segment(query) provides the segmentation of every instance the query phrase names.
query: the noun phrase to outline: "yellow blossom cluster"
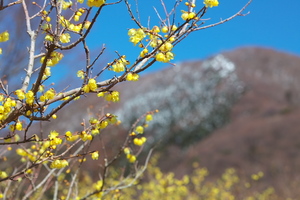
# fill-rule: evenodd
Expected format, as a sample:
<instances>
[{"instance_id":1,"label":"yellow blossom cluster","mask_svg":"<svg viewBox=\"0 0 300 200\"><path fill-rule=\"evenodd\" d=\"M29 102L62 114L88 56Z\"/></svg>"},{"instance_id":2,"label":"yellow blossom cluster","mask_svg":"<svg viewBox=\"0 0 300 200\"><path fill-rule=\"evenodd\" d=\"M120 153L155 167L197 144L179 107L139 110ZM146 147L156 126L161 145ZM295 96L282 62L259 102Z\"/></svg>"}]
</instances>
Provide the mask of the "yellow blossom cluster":
<instances>
[{"instance_id":1,"label":"yellow blossom cluster","mask_svg":"<svg viewBox=\"0 0 300 200\"><path fill-rule=\"evenodd\" d=\"M144 127L142 126L137 126L135 130L137 133L142 134L144 133Z\"/></svg>"},{"instance_id":2,"label":"yellow blossom cluster","mask_svg":"<svg viewBox=\"0 0 300 200\"><path fill-rule=\"evenodd\" d=\"M65 10L66 10L72 6L73 4L73 2L71 1L67 1L61 0L62 5L62 9Z\"/></svg>"},{"instance_id":3,"label":"yellow blossom cluster","mask_svg":"<svg viewBox=\"0 0 300 200\"><path fill-rule=\"evenodd\" d=\"M101 180L97 181L97 182L93 184L93 188L98 191L101 190L102 186L103 188L103 182L104 181Z\"/></svg>"},{"instance_id":4,"label":"yellow blossom cluster","mask_svg":"<svg viewBox=\"0 0 300 200\"><path fill-rule=\"evenodd\" d=\"M51 20L51 17L48 16L48 12L44 10L42 12L42 19L48 22L52 21Z\"/></svg>"},{"instance_id":5,"label":"yellow blossom cluster","mask_svg":"<svg viewBox=\"0 0 300 200\"><path fill-rule=\"evenodd\" d=\"M173 47L174 46L170 43L172 42L166 42L160 46L159 51L156 55L155 57L157 61L166 63L169 62L169 61L174 59L174 55L171 51Z\"/></svg>"},{"instance_id":6,"label":"yellow blossom cluster","mask_svg":"<svg viewBox=\"0 0 300 200\"><path fill-rule=\"evenodd\" d=\"M144 128L149 126L147 122L149 122L153 120L153 113L158 112L158 110L156 110L154 111L148 112L145 117L145 122L143 126L141 125L136 126L134 130L134 131L131 132L130 135L133 139L133 144L137 146L141 146L144 145L147 140L147 138L140 135L144 134ZM131 153L131 149L128 147L127 147L123 150L125 154L128 161L132 163L136 161L136 156Z\"/></svg>"},{"instance_id":7,"label":"yellow blossom cluster","mask_svg":"<svg viewBox=\"0 0 300 200\"><path fill-rule=\"evenodd\" d=\"M204 3L206 7L214 7L219 5L219 4L218 0L204 0L204 2L202 3Z\"/></svg>"},{"instance_id":8,"label":"yellow blossom cluster","mask_svg":"<svg viewBox=\"0 0 300 200\"><path fill-rule=\"evenodd\" d=\"M146 141L147 140L146 137L136 138L138 137L134 138L133 143L138 146L142 146Z\"/></svg>"},{"instance_id":9,"label":"yellow blossom cluster","mask_svg":"<svg viewBox=\"0 0 300 200\"><path fill-rule=\"evenodd\" d=\"M6 98L2 95L0 95L0 121L2 121L6 119L8 115L13 109L16 105L16 101L8 97L9 98Z\"/></svg>"},{"instance_id":10,"label":"yellow blossom cluster","mask_svg":"<svg viewBox=\"0 0 300 200\"><path fill-rule=\"evenodd\" d=\"M82 89L85 93L89 93L90 91L94 91L98 88L96 80L91 78L90 80L89 78L87 85L84 85Z\"/></svg>"},{"instance_id":11,"label":"yellow blossom cluster","mask_svg":"<svg viewBox=\"0 0 300 200\"><path fill-rule=\"evenodd\" d=\"M139 75L136 73L129 72L126 76L126 80L129 81L138 81L139 79Z\"/></svg>"},{"instance_id":12,"label":"yellow blossom cluster","mask_svg":"<svg viewBox=\"0 0 300 200\"><path fill-rule=\"evenodd\" d=\"M164 26L160 29L158 26L154 26L152 29L148 30L145 28L133 29L129 29L128 34L130 38L130 42L131 42L135 45L140 42L139 47L143 48L143 49L140 53L140 57L144 57L148 54L149 50L145 47L151 46L150 47L154 48L159 47L159 50L155 56L155 57L157 61L166 63L173 59L174 59L174 55L171 51L173 47L172 42L176 41L174 36L169 36L168 33L170 34L178 29L175 25L171 25L173 26ZM163 36L159 35L160 32L167 33L167 34ZM163 37L168 38L167 40L164 40ZM148 35L149 39L145 39ZM142 43L147 42L147 45Z\"/></svg>"},{"instance_id":13,"label":"yellow blossom cluster","mask_svg":"<svg viewBox=\"0 0 300 200\"><path fill-rule=\"evenodd\" d=\"M84 140L84 142L88 140L92 140L93 139L92 135L86 132L87 131L83 131L79 134L79 138L80 137L83 142Z\"/></svg>"},{"instance_id":14,"label":"yellow blossom cluster","mask_svg":"<svg viewBox=\"0 0 300 200\"><path fill-rule=\"evenodd\" d=\"M30 90L25 94L26 99L26 103L30 105L32 105L34 101L34 97L35 97L33 92Z\"/></svg>"},{"instance_id":15,"label":"yellow blossom cluster","mask_svg":"<svg viewBox=\"0 0 300 200\"><path fill-rule=\"evenodd\" d=\"M125 153L127 159L130 163L134 163L136 160L136 156L132 154L131 155L131 151L129 147L125 147L127 148L124 148L123 152Z\"/></svg>"},{"instance_id":16,"label":"yellow blossom cluster","mask_svg":"<svg viewBox=\"0 0 300 200\"><path fill-rule=\"evenodd\" d=\"M15 124L10 125L9 129L10 127L10 131L16 131L14 130L21 131L23 128L22 122L18 120Z\"/></svg>"},{"instance_id":17,"label":"yellow blossom cluster","mask_svg":"<svg viewBox=\"0 0 300 200\"><path fill-rule=\"evenodd\" d=\"M40 100L41 102L45 102L45 101L53 99L55 96L55 90L52 88L50 89L44 93L44 94L40 96Z\"/></svg>"},{"instance_id":18,"label":"yellow blossom cluster","mask_svg":"<svg viewBox=\"0 0 300 200\"><path fill-rule=\"evenodd\" d=\"M147 140L146 137L141 137L136 134L139 134L140 135L144 133L144 127L142 126L138 126L135 128L135 132L132 132L131 135L132 136L136 137L133 139L133 143L138 146L142 146L146 141Z\"/></svg>"},{"instance_id":19,"label":"yellow blossom cluster","mask_svg":"<svg viewBox=\"0 0 300 200\"><path fill-rule=\"evenodd\" d=\"M145 57L145 55L149 52L148 49L144 48L146 49L143 49L140 53L140 57Z\"/></svg>"},{"instance_id":20,"label":"yellow blossom cluster","mask_svg":"<svg viewBox=\"0 0 300 200\"><path fill-rule=\"evenodd\" d=\"M76 24L76 25L72 23L67 19L66 19L62 16L60 16L60 20L59 21L61 25L69 30L74 31L72 32L78 33L83 29L88 29L91 23L92 22L86 21L83 23Z\"/></svg>"},{"instance_id":21,"label":"yellow blossom cluster","mask_svg":"<svg viewBox=\"0 0 300 200\"><path fill-rule=\"evenodd\" d=\"M71 131L67 131L65 134L65 136L66 140L71 142L76 141L79 137L79 135L73 135Z\"/></svg>"},{"instance_id":22,"label":"yellow blossom cluster","mask_svg":"<svg viewBox=\"0 0 300 200\"><path fill-rule=\"evenodd\" d=\"M115 72L123 72L125 69L126 65L129 65L130 63L129 61L125 59L127 57L124 55L122 56L121 57L121 58L114 63L109 69Z\"/></svg>"},{"instance_id":23,"label":"yellow blossom cluster","mask_svg":"<svg viewBox=\"0 0 300 200\"><path fill-rule=\"evenodd\" d=\"M256 174L252 174L251 176L252 180L256 181L260 179L264 176L264 173L261 171L260 171Z\"/></svg>"},{"instance_id":24,"label":"yellow blossom cluster","mask_svg":"<svg viewBox=\"0 0 300 200\"><path fill-rule=\"evenodd\" d=\"M146 36L146 35L143 29L139 28L140 29L135 29L131 28L133 29L129 29L128 34L130 38L130 42L131 42L135 45L143 40Z\"/></svg>"},{"instance_id":25,"label":"yellow blossom cluster","mask_svg":"<svg viewBox=\"0 0 300 200\"><path fill-rule=\"evenodd\" d=\"M5 42L9 40L9 34L6 30L5 32L0 33L0 42ZM2 54L2 48L0 48L0 54Z\"/></svg>"},{"instance_id":26,"label":"yellow blossom cluster","mask_svg":"<svg viewBox=\"0 0 300 200\"><path fill-rule=\"evenodd\" d=\"M183 11L182 9L181 13L182 12L181 18L186 21L187 20L195 19L196 17L196 13L195 12L191 12Z\"/></svg>"},{"instance_id":27,"label":"yellow blossom cluster","mask_svg":"<svg viewBox=\"0 0 300 200\"><path fill-rule=\"evenodd\" d=\"M51 76L51 68L50 67L46 67L43 74L42 80L44 80Z\"/></svg>"},{"instance_id":28,"label":"yellow blossom cluster","mask_svg":"<svg viewBox=\"0 0 300 200\"><path fill-rule=\"evenodd\" d=\"M65 167L69 165L68 161L66 160L56 160L51 163L50 168L60 169Z\"/></svg>"},{"instance_id":29,"label":"yellow blossom cluster","mask_svg":"<svg viewBox=\"0 0 300 200\"><path fill-rule=\"evenodd\" d=\"M106 114L106 119L102 120L99 120L95 118L91 118L89 121L91 126L91 133L92 135L96 135L100 133L101 130L105 128L110 124L116 124L118 121L115 115L109 114L110 113Z\"/></svg>"},{"instance_id":30,"label":"yellow blossom cluster","mask_svg":"<svg viewBox=\"0 0 300 200\"><path fill-rule=\"evenodd\" d=\"M25 94L23 90L19 89L14 92L15 94L16 96L17 94L18 99L21 100L25 99Z\"/></svg>"},{"instance_id":31,"label":"yellow blossom cluster","mask_svg":"<svg viewBox=\"0 0 300 200\"><path fill-rule=\"evenodd\" d=\"M80 18L85 11L85 10L81 8L79 9L78 10L75 14L74 17L74 21L76 21L76 22L80 20Z\"/></svg>"},{"instance_id":32,"label":"yellow blossom cluster","mask_svg":"<svg viewBox=\"0 0 300 200\"><path fill-rule=\"evenodd\" d=\"M100 92L96 95L99 97L105 97L103 98L107 101L116 102L120 101L119 92L117 91L113 91L111 92Z\"/></svg>"},{"instance_id":33,"label":"yellow blossom cluster","mask_svg":"<svg viewBox=\"0 0 300 200\"><path fill-rule=\"evenodd\" d=\"M64 33L60 35L60 42L63 43L69 43L70 41L71 36L70 35L69 33Z\"/></svg>"},{"instance_id":34,"label":"yellow blossom cluster","mask_svg":"<svg viewBox=\"0 0 300 200\"><path fill-rule=\"evenodd\" d=\"M57 64L63 57L63 54L55 51L53 51L52 53L51 51L50 58L47 59L46 66L53 66ZM44 62L45 58L45 56L43 56L40 61L42 63Z\"/></svg>"},{"instance_id":35,"label":"yellow blossom cluster","mask_svg":"<svg viewBox=\"0 0 300 200\"><path fill-rule=\"evenodd\" d=\"M87 0L87 5L90 7L98 7L102 6L105 2L105 0Z\"/></svg>"},{"instance_id":36,"label":"yellow blossom cluster","mask_svg":"<svg viewBox=\"0 0 300 200\"><path fill-rule=\"evenodd\" d=\"M53 156L53 154L52 150L55 149L56 149L57 145L59 145L62 143L62 139L60 138L59 133L55 131L51 131L49 135L48 136L48 140L44 141L38 141L38 139L36 136L37 143L29 148L27 149L20 148L16 149L16 153L22 157L21 160L22 162L26 162L27 158L28 159L33 162L38 162L36 161L42 160L49 157Z\"/></svg>"},{"instance_id":37,"label":"yellow blossom cluster","mask_svg":"<svg viewBox=\"0 0 300 200\"><path fill-rule=\"evenodd\" d=\"M50 143L50 144L49 148L54 149L56 149L56 146L62 143L62 139L59 137L59 133L55 131L51 131L49 135L48 136Z\"/></svg>"}]
</instances>

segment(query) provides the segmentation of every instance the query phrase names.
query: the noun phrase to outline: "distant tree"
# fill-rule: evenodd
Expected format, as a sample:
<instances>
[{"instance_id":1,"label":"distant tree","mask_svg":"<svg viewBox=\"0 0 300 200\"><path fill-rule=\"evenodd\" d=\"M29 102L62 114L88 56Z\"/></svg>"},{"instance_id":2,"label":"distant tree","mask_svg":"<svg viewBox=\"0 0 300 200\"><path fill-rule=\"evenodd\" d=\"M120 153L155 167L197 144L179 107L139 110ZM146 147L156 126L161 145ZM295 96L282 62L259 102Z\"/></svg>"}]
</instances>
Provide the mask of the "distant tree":
<instances>
[{"instance_id":1,"label":"distant tree","mask_svg":"<svg viewBox=\"0 0 300 200\"><path fill-rule=\"evenodd\" d=\"M0 196L5 199L87 199L100 198L111 191L129 187L134 184L146 168L151 152L145 162L144 167L139 167L137 159L147 138L142 134L156 111L149 111L139 118L133 124L121 146L108 146L100 139L104 136L101 132L109 126L120 123L114 114L97 112L88 121L81 121L82 129L74 131L67 130L63 133L58 133L53 126L51 133L44 133L42 128L38 131L33 131L32 127L36 122L58 120L57 112L64 109L66 105L87 94L95 94L104 101L115 102L120 101L119 91L114 90L114 86L125 81L138 81L140 72L149 68L157 62L170 63L174 58L173 48L191 33L227 22L237 16L241 16L246 7L250 4L251 0L239 11L231 17L214 24L204 26L207 20L202 20L207 10L219 4L218 0L205 0L197 6L195 0L184 2L177 0L173 1L173 7L169 11L164 0L160 1L164 13L160 13L155 9L160 23L150 27L150 20L146 25L141 22L137 1L125 0L114 1L96 0L74 0L70 1L58 0L30 1L26 0L8 1L0 0L0 13L10 13L6 17L1 16L2 23L7 25L7 30L3 30L4 26L0 27L1 56L0 105L0 127L2 135L0 139L2 161L0 175ZM140 48L140 52L133 61L127 60L126 55L117 54L115 58L106 64L98 62L105 52L105 46L95 57L91 52L87 40L92 32L109 31L110 26L103 30L94 29L96 21L102 18L102 11L125 2L129 15L136 26L128 30L129 40L136 48ZM61 65L63 57L75 59L75 49L78 54L84 54L84 68L74 73L70 66L59 66L64 70L77 74L81 86L72 88L69 84L61 89L54 84L60 82L55 77L53 68ZM81 190L78 185L83 172L82 165L87 159L91 159L99 166L98 179L89 189ZM109 171L113 163L124 156L131 165L129 170L118 177L114 176ZM100 75L109 70L114 74L108 80L101 80ZM113 156L107 156L105 152L106 148L115 148L118 152ZM96 140L100 141L97 150L90 146ZM111 21L112 26L117 19L112 16L104 19ZM18 89L10 89L12 84L17 85Z\"/></svg>"}]
</instances>

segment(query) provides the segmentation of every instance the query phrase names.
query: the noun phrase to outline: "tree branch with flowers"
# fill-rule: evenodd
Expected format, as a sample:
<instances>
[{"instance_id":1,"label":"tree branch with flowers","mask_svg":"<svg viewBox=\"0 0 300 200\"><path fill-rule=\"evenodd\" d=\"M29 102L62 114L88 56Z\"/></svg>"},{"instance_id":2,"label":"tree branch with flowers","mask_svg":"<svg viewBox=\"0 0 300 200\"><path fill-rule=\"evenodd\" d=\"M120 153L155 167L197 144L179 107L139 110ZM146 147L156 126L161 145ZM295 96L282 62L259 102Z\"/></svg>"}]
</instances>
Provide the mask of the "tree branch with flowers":
<instances>
[{"instance_id":1,"label":"tree branch with flowers","mask_svg":"<svg viewBox=\"0 0 300 200\"><path fill-rule=\"evenodd\" d=\"M22 0L8 3L0 1L0 11L10 9L21 5L25 18L21 19L26 25L27 38L27 64L24 77L15 77L13 81L19 84L19 89L9 90L9 83L4 83L1 79L0 110L0 123L1 131L0 144L2 149L1 157L10 163L12 155L18 158L14 165L1 167L0 172L0 197L7 199L43 199L50 196L56 199L76 199L99 198L110 193L111 191L128 187L136 181L146 169L149 157L141 168L137 158L147 140L144 131L157 111L149 111L135 122L121 146L116 146L117 152L113 157L101 156L101 150L107 148L106 144L101 144L98 149L93 149L92 143L97 138L102 138L106 128L120 123L115 115L108 113L97 113L87 121L81 121L82 129L74 131L66 130L63 134L53 130L45 135L38 133L32 132L32 128L40 121L54 121L59 118L58 111L67 109L67 105L83 96L93 94L108 102L120 102L119 92L114 89L117 84L127 81L138 81L140 73L153 66L156 62L171 63L174 58L173 48L191 33L206 28L221 24L238 16L242 16L245 9L252 1L247 2L243 8L232 16L215 24L205 25L208 21L203 19L207 10L220 4L217 0L205 0L201 3L194 0L183 2L179 0L174 1L174 5L169 11L163 0L159 1L165 13L160 13L155 9L160 22L152 27L145 25L140 21L139 16L143 14L138 11L135 15L132 7L136 2L132 0L111 1L107 0L47 0L34 2ZM103 9L112 9L118 4L125 4L128 14L136 26L128 29L129 42L133 43L133 48L141 48L135 60L127 60L126 55L118 55L107 64L100 63L99 60L106 50L103 44L99 53L95 57L90 50L88 39L91 33L100 31L94 28L97 20L101 18ZM53 69L58 67L65 56L70 56L71 50L79 47L86 57L83 69L73 73L81 80L81 86L72 88L67 85L60 91L52 84L48 84L52 81L57 82L54 78ZM78 178L82 170L81 165L89 157L100 165L99 178L88 191L83 191L78 188ZM122 157L126 158L127 162L134 166L127 177L121 181L114 182L109 179L109 171L114 162ZM9 44L10 30L0 30L0 42ZM114 72L110 79L103 80L101 75L108 71ZM0 48L1 56L12 56L5 54L6 48ZM180 12L180 18L176 17Z\"/></svg>"}]
</instances>

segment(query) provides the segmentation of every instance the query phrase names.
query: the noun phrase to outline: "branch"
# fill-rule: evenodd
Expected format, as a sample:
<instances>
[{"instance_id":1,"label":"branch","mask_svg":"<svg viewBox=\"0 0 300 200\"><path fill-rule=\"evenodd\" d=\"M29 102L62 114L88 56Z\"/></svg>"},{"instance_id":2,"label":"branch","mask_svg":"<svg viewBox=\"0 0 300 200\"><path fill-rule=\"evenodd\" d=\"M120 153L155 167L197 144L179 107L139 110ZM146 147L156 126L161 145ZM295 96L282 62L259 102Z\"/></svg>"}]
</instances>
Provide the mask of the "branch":
<instances>
[{"instance_id":1,"label":"branch","mask_svg":"<svg viewBox=\"0 0 300 200\"><path fill-rule=\"evenodd\" d=\"M236 17L239 16L244 16L249 14L251 12L245 13L247 14L242 14L243 11L249 6L252 1L253 0L249 0L248 2L242 9L232 16L224 20L222 20L219 22L209 25L202 27L196 28L192 31L195 31L204 29L216 26L224 23L231 20Z\"/></svg>"},{"instance_id":2,"label":"branch","mask_svg":"<svg viewBox=\"0 0 300 200\"><path fill-rule=\"evenodd\" d=\"M14 2L12 2L8 4L5 6L3 6L3 0L1 0L0 3L0 11L5 9L6 8L7 8L14 5L19 4L23 1L22 0L18 0Z\"/></svg>"}]
</instances>

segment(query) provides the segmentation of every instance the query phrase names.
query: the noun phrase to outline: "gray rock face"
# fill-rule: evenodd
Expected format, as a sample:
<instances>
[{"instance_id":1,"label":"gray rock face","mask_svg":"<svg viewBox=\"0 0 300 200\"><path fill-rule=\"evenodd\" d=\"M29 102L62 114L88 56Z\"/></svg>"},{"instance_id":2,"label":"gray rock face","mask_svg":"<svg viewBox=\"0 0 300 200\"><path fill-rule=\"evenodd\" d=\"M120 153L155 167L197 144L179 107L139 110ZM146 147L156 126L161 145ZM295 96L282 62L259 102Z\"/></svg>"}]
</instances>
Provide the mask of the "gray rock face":
<instances>
[{"instance_id":1,"label":"gray rock face","mask_svg":"<svg viewBox=\"0 0 300 200\"><path fill-rule=\"evenodd\" d=\"M182 145L187 145L202 138L207 134L226 123L228 119L229 110L231 106L240 95L243 90L243 84L239 80L235 72L235 64L221 54L202 62L198 62L180 63L175 66L163 71L154 74L141 80L141 84L133 91L128 92L122 91L125 100L120 108L115 112L123 123L124 128L127 129L131 126L132 122L145 112L156 109L161 111L155 115L154 120L149 127L148 131L150 134L149 140L153 143L162 139L165 141Z\"/></svg>"}]
</instances>

